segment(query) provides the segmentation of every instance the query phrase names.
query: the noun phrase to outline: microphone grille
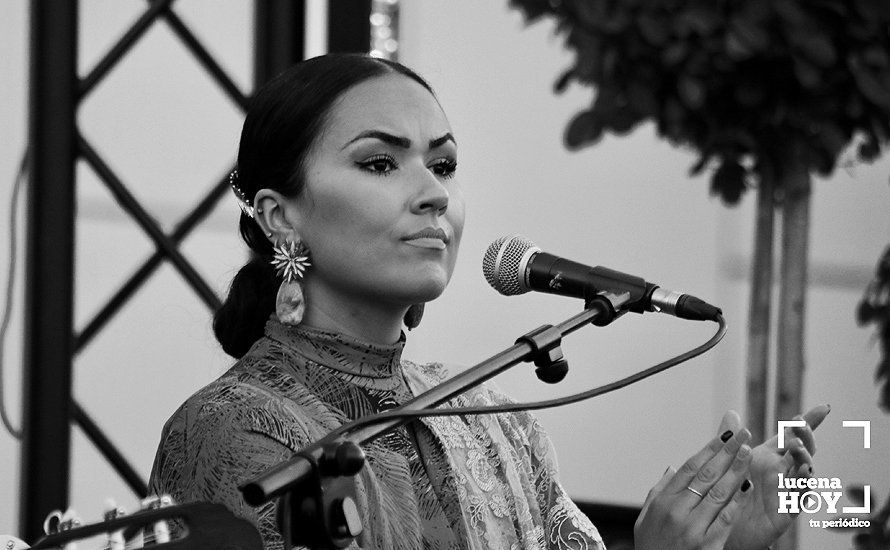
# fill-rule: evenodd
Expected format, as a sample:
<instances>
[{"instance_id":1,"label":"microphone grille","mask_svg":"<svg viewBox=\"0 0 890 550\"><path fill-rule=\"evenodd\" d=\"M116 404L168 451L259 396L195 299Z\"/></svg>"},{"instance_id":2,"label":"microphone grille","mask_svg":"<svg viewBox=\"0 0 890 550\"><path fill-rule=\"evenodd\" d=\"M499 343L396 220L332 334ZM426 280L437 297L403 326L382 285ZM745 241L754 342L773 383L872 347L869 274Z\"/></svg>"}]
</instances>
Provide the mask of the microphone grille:
<instances>
[{"instance_id":1,"label":"microphone grille","mask_svg":"<svg viewBox=\"0 0 890 550\"><path fill-rule=\"evenodd\" d=\"M529 257L540 250L533 242L521 235L511 235L501 237L490 244L483 258L483 274L490 285L503 295L517 295L530 291L521 279L524 269Z\"/></svg>"}]
</instances>

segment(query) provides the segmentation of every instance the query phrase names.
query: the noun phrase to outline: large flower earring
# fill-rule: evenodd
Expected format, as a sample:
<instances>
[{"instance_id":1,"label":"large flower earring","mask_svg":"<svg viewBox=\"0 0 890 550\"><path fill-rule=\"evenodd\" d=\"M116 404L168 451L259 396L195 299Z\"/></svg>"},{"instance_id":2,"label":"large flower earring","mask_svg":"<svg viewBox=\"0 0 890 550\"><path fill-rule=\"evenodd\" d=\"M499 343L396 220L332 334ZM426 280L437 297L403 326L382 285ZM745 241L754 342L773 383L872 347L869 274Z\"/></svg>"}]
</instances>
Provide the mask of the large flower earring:
<instances>
[{"instance_id":1,"label":"large flower earring","mask_svg":"<svg viewBox=\"0 0 890 550\"><path fill-rule=\"evenodd\" d=\"M423 315L425 305L423 302L410 306L405 315L403 321L409 331L419 326Z\"/></svg>"},{"instance_id":2,"label":"large flower earring","mask_svg":"<svg viewBox=\"0 0 890 550\"><path fill-rule=\"evenodd\" d=\"M276 300L276 314L280 322L289 325L298 325L302 320L305 310L305 302L301 283L305 275L306 269L311 265L309 261L309 249L300 241L287 241L274 247L274 255L271 262L279 276L283 278L283 282L279 288Z\"/></svg>"}]
</instances>

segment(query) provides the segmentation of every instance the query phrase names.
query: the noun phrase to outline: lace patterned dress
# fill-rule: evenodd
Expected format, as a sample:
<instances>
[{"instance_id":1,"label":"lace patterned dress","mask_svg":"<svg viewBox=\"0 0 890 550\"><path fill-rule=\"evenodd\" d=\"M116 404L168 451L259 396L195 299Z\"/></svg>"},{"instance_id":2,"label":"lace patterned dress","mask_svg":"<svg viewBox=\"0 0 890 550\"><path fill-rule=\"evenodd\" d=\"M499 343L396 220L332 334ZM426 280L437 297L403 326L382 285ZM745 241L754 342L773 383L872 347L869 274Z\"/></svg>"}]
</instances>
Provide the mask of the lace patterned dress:
<instances>
[{"instance_id":1,"label":"lace patterned dress","mask_svg":"<svg viewBox=\"0 0 890 550\"><path fill-rule=\"evenodd\" d=\"M150 481L152 492L171 494L177 502L216 501L257 525L267 549L285 548L275 521L274 502L255 508L243 502L237 485L274 465L290 458L295 452L349 420L394 407L444 381L449 376L442 364L417 365L400 359L404 340L389 346L373 345L345 336L304 327L290 327L271 320L265 334L228 372L190 397L164 426ZM598 531L570 500L558 482L554 451L547 436L530 413L430 418L414 422L364 447L368 463L358 476L358 503L365 529L362 548L417 550L421 549L604 550ZM506 404L507 398L483 385L451 401L452 406Z\"/></svg>"}]
</instances>

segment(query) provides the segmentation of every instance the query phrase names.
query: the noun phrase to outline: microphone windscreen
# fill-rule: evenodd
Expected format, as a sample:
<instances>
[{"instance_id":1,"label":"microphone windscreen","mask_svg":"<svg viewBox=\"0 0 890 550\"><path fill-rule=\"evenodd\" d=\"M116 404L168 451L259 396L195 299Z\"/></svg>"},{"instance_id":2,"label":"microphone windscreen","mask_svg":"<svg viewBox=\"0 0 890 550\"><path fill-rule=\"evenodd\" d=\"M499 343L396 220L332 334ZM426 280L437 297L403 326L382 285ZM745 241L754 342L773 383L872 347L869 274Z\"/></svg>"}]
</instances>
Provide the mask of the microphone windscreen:
<instances>
[{"instance_id":1,"label":"microphone windscreen","mask_svg":"<svg viewBox=\"0 0 890 550\"><path fill-rule=\"evenodd\" d=\"M490 285L503 295L515 295L522 294L530 290L524 283L524 271L529 258L541 250L533 242L521 235L510 235L499 238L490 244L483 258L483 274Z\"/></svg>"}]
</instances>

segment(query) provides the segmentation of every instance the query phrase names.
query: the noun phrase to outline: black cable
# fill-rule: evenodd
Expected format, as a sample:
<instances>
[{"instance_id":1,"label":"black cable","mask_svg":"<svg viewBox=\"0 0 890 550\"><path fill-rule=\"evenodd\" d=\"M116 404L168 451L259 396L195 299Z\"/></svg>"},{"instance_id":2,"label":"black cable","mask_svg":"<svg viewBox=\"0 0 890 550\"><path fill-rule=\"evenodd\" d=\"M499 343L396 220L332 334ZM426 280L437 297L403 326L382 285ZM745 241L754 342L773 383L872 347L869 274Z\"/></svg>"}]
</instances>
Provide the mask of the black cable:
<instances>
[{"instance_id":1,"label":"black cable","mask_svg":"<svg viewBox=\"0 0 890 550\"><path fill-rule=\"evenodd\" d=\"M363 427L399 418L414 418L476 414L493 414L550 408L571 404L602 395L620 389L654 375L702 354L715 346L724 336L727 330L725 318L719 314L715 320L718 324L718 330L710 339L703 344L688 351L675 356L653 366L613 382L582 392L563 397L539 401L492 406L464 407L404 411L398 410L387 411L357 419L336 429L326 436L325 440L332 440L355 431Z\"/></svg>"},{"instance_id":2,"label":"black cable","mask_svg":"<svg viewBox=\"0 0 890 550\"><path fill-rule=\"evenodd\" d=\"M26 149L22 157L17 175L14 182L10 204L10 227L9 231L10 241L10 252L8 266L8 275L6 291L6 300L0 325L0 418L5 429L16 439L21 439L21 429L16 429L12 424L7 413L4 395L3 374L6 336L13 308L14 288L17 259L17 209L18 197L23 184L27 179L28 164L30 152Z\"/></svg>"}]
</instances>

